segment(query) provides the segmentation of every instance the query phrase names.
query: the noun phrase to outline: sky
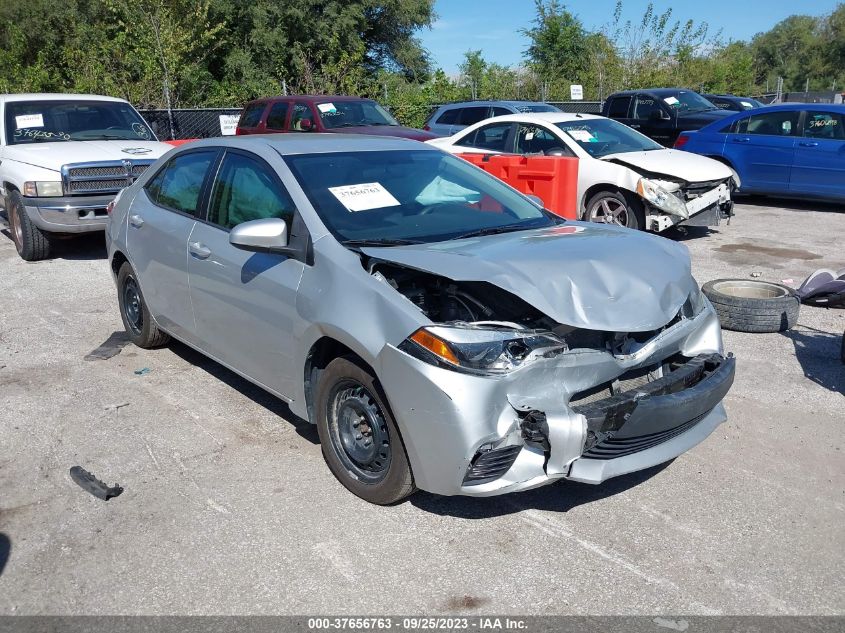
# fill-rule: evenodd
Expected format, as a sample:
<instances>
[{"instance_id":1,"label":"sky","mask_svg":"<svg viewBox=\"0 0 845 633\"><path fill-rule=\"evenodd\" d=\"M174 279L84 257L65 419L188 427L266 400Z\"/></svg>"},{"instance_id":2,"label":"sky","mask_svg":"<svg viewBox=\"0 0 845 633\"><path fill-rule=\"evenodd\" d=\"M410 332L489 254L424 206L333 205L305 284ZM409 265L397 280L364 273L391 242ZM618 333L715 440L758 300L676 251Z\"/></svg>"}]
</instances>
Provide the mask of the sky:
<instances>
[{"instance_id":1,"label":"sky","mask_svg":"<svg viewBox=\"0 0 845 633\"><path fill-rule=\"evenodd\" d=\"M523 53L528 46L527 39L519 31L530 26L535 14L534 0L436 0L435 11L438 17L430 30L424 30L419 33L420 39L431 54L434 66L442 68L449 74L456 74L466 51L480 49L485 60L508 66L517 65L523 61ZM781 20L796 13L822 15L831 12L841 0L720 0L671 2L654 0L655 8L660 14L668 8L673 8L673 18L683 21L708 22L711 34L721 29L724 40L747 40L755 34L769 29ZM563 4L580 18L587 30L598 30L611 22L616 0L572 0ZM649 0L623 0L623 21L629 19L636 23L642 16Z\"/></svg>"}]
</instances>

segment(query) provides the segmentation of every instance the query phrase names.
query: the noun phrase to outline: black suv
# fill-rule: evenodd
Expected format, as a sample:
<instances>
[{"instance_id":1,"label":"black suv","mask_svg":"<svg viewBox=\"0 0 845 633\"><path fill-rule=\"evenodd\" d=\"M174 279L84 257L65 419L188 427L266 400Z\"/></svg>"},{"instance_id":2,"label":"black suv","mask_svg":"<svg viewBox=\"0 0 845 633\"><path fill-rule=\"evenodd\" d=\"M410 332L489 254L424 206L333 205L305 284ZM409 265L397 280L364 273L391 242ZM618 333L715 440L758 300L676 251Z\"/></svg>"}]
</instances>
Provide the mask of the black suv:
<instances>
[{"instance_id":1,"label":"black suv","mask_svg":"<svg viewBox=\"0 0 845 633\"><path fill-rule=\"evenodd\" d=\"M699 129L709 123L734 113L720 109L694 91L674 88L660 88L625 91L612 94L606 100L602 110L603 116L615 119L643 133L666 147L672 147L680 132Z\"/></svg>"}]
</instances>

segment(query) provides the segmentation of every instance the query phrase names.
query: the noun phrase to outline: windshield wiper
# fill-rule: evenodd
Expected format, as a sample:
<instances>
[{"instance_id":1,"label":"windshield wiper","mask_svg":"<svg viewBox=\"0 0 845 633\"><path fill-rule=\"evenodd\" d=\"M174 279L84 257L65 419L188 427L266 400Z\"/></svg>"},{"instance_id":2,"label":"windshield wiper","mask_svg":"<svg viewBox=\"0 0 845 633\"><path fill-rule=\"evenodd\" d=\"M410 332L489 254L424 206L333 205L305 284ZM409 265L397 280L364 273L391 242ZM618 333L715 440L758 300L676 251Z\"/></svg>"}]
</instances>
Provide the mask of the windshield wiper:
<instances>
[{"instance_id":1,"label":"windshield wiper","mask_svg":"<svg viewBox=\"0 0 845 633\"><path fill-rule=\"evenodd\" d=\"M371 246L375 247L386 246L395 246L419 244L425 243L423 241L403 238L372 238L370 239L352 239L340 241L343 246L353 246L362 247Z\"/></svg>"},{"instance_id":2,"label":"windshield wiper","mask_svg":"<svg viewBox=\"0 0 845 633\"><path fill-rule=\"evenodd\" d=\"M461 234L451 239L461 239L473 237L498 234L522 230L526 230L530 228L538 228L536 227L525 227L523 222L519 224L512 224L493 227L488 227Z\"/></svg>"}]
</instances>

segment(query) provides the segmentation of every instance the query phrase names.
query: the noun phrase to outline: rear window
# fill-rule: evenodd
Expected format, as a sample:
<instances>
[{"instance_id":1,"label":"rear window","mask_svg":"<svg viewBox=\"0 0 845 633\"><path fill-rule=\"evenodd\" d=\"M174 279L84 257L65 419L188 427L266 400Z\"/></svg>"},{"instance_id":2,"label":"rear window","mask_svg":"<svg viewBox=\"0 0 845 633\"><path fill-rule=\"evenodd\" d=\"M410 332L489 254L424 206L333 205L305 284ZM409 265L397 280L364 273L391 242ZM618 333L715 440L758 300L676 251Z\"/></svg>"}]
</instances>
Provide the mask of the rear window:
<instances>
[{"instance_id":1,"label":"rear window","mask_svg":"<svg viewBox=\"0 0 845 633\"><path fill-rule=\"evenodd\" d=\"M452 108L454 109L449 109L442 113L438 119L437 118L436 124L451 125L456 123L459 114L461 110L460 108Z\"/></svg>"},{"instance_id":2,"label":"rear window","mask_svg":"<svg viewBox=\"0 0 845 633\"><path fill-rule=\"evenodd\" d=\"M520 104L515 106L518 111L524 113L560 112L560 108L547 104L541 103L539 104Z\"/></svg>"},{"instance_id":3,"label":"rear window","mask_svg":"<svg viewBox=\"0 0 845 633\"><path fill-rule=\"evenodd\" d=\"M462 125L471 125L485 119L488 115L489 107L484 106L482 107L468 107L463 109L458 123Z\"/></svg>"},{"instance_id":4,"label":"rear window","mask_svg":"<svg viewBox=\"0 0 845 633\"><path fill-rule=\"evenodd\" d=\"M265 107L265 103L258 103L256 104L247 105L242 114L240 119L239 126L244 128L257 127L260 122L263 111Z\"/></svg>"},{"instance_id":5,"label":"rear window","mask_svg":"<svg viewBox=\"0 0 845 633\"><path fill-rule=\"evenodd\" d=\"M612 118L627 118L632 96L624 96L622 97L611 98L608 111L608 116Z\"/></svg>"}]
</instances>

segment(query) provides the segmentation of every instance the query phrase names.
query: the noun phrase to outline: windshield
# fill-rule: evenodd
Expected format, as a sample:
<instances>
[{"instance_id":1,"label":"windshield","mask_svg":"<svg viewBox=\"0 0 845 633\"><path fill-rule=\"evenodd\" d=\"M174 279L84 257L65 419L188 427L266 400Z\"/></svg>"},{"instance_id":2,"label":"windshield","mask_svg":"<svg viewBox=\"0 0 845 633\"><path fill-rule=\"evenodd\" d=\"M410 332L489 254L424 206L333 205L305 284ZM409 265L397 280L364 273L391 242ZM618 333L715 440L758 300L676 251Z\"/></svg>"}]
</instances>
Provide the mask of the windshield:
<instances>
[{"instance_id":1,"label":"windshield","mask_svg":"<svg viewBox=\"0 0 845 633\"><path fill-rule=\"evenodd\" d=\"M129 104L120 102L83 100L77 101L58 101L7 102L5 115L6 133L9 145L43 142L80 141L89 140L156 140L149 126Z\"/></svg>"},{"instance_id":2,"label":"windshield","mask_svg":"<svg viewBox=\"0 0 845 633\"><path fill-rule=\"evenodd\" d=\"M561 112L560 108L547 104L517 104L514 106L519 112L528 113L555 112Z\"/></svg>"},{"instance_id":3,"label":"windshield","mask_svg":"<svg viewBox=\"0 0 845 633\"><path fill-rule=\"evenodd\" d=\"M374 101L365 100L359 101L342 101L319 103L316 106L324 126L329 129L358 126L398 126L399 124L385 109Z\"/></svg>"},{"instance_id":4,"label":"windshield","mask_svg":"<svg viewBox=\"0 0 845 633\"><path fill-rule=\"evenodd\" d=\"M611 119L597 118L563 122L556 123L557 127L578 143L578 145L592 156L597 158L611 154L665 149L661 145L627 126Z\"/></svg>"},{"instance_id":5,"label":"windshield","mask_svg":"<svg viewBox=\"0 0 845 633\"><path fill-rule=\"evenodd\" d=\"M692 113L718 109L709 101L697 93L689 91L678 91L668 95L664 95L662 99L671 109L676 111L680 114Z\"/></svg>"},{"instance_id":6,"label":"windshield","mask_svg":"<svg viewBox=\"0 0 845 633\"><path fill-rule=\"evenodd\" d=\"M473 234L495 233L551 226L564 221L538 207L500 181L456 157L435 150L394 150L300 155L286 156L285 160L325 225L340 242L348 244L370 243L386 245L443 241Z\"/></svg>"}]
</instances>

